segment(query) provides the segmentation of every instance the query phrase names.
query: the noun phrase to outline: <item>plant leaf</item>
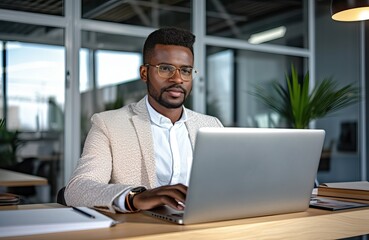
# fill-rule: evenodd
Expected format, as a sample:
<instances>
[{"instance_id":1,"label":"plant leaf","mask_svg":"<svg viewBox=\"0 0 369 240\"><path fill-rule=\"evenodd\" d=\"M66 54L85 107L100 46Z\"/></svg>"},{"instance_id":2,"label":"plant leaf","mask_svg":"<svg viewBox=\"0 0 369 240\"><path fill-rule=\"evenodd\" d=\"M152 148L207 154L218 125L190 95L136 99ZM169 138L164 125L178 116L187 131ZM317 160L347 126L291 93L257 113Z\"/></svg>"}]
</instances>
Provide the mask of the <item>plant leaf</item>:
<instances>
[{"instance_id":1,"label":"plant leaf","mask_svg":"<svg viewBox=\"0 0 369 240\"><path fill-rule=\"evenodd\" d=\"M291 64L291 78L286 74L285 81L286 79L287 88L276 81L272 81L272 93L268 93L263 87L255 87L256 91L251 93L260 99L263 103L286 119L294 128L307 128L310 122L315 119L321 118L357 102L360 98L360 90L352 84L345 85L344 87L338 88L337 83L331 78L324 79L312 89L311 93L309 95L309 73L307 72L301 82L299 83L298 74L294 66Z\"/></svg>"}]
</instances>

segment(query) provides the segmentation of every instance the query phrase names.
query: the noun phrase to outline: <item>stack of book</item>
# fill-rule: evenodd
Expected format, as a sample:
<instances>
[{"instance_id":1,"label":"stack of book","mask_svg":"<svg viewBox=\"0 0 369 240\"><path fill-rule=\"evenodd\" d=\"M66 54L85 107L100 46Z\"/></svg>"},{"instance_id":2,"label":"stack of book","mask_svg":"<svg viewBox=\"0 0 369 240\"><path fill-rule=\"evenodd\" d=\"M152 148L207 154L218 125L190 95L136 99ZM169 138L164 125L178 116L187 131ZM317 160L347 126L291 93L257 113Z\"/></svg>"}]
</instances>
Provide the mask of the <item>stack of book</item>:
<instances>
[{"instance_id":1,"label":"stack of book","mask_svg":"<svg viewBox=\"0 0 369 240\"><path fill-rule=\"evenodd\" d=\"M341 210L353 208L364 207L368 207L369 205L367 201L369 201L369 181L357 181L355 182L347 182L325 183L318 186L317 196L311 198L310 203L310 207L314 208L318 208L322 209L335 211L336 210Z\"/></svg>"},{"instance_id":2,"label":"stack of book","mask_svg":"<svg viewBox=\"0 0 369 240\"><path fill-rule=\"evenodd\" d=\"M345 182L329 183L325 183L318 186L318 196L334 197L339 198L355 199L362 200L369 200L369 182L367 181L357 181L355 182Z\"/></svg>"},{"instance_id":3,"label":"stack of book","mask_svg":"<svg viewBox=\"0 0 369 240\"><path fill-rule=\"evenodd\" d=\"M16 205L20 203L20 197L18 195L7 193L0 193L0 206L11 205Z\"/></svg>"}]
</instances>

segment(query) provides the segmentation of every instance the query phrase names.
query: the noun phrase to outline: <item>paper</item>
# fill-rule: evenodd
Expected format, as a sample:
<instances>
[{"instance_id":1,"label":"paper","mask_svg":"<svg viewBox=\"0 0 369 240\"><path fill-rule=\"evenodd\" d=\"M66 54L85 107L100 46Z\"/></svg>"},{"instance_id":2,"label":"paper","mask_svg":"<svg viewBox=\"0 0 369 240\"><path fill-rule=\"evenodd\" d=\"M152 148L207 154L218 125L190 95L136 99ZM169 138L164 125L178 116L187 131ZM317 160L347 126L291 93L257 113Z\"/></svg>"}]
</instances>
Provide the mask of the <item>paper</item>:
<instances>
[{"instance_id":1,"label":"paper","mask_svg":"<svg viewBox=\"0 0 369 240\"><path fill-rule=\"evenodd\" d=\"M87 216L76 211L71 208L32 209L24 210L8 210L0 211L0 237L5 237L38 234L69 231L94 229L99 228L107 228L115 224L114 220L92 209L84 207L79 207L79 209L95 217L96 218L87 217Z\"/></svg>"},{"instance_id":2,"label":"paper","mask_svg":"<svg viewBox=\"0 0 369 240\"><path fill-rule=\"evenodd\" d=\"M359 181L355 182L344 182L330 183L326 183L319 185L318 190L318 196L325 196L334 197L345 198L354 199L369 200L369 182L367 181Z\"/></svg>"},{"instance_id":3,"label":"paper","mask_svg":"<svg viewBox=\"0 0 369 240\"><path fill-rule=\"evenodd\" d=\"M321 185L331 188L348 189L356 190L360 190L369 191L369 182L367 181L358 181L354 182L343 182L329 183L325 183Z\"/></svg>"},{"instance_id":4,"label":"paper","mask_svg":"<svg viewBox=\"0 0 369 240\"><path fill-rule=\"evenodd\" d=\"M315 198L311 198L310 203L310 207L315 208L330 210L334 211L339 210L349 209L354 208L365 207L369 206L368 204L355 202L349 201L336 200L325 198L317 197L313 197Z\"/></svg>"},{"instance_id":5,"label":"paper","mask_svg":"<svg viewBox=\"0 0 369 240\"><path fill-rule=\"evenodd\" d=\"M18 195L7 193L0 193L0 206L13 205L19 204L20 200L20 197Z\"/></svg>"}]
</instances>

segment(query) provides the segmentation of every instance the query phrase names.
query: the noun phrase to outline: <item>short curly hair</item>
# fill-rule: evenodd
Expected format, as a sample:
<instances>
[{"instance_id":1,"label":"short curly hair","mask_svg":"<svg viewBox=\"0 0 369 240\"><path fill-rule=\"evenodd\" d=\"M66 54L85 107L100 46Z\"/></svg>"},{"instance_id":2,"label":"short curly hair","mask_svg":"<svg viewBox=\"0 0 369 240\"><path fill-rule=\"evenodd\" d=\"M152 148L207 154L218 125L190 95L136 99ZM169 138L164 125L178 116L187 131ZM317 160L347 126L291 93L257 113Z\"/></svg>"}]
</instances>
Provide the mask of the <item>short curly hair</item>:
<instances>
[{"instance_id":1,"label":"short curly hair","mask_svg":"<svg viewBox=\"0 0 369 240\"><path fill-rule=\"evenodd\" d=\"M189 31L183 29L172 27L165 27L154 31L148 36L144 44L143 51L143 57L144 63L148 63L149 59L151 56L155 47L157 44L182 46L190 49L193 55L193 45L195 41L195 36Z\"/></svg>"}]
</instances>

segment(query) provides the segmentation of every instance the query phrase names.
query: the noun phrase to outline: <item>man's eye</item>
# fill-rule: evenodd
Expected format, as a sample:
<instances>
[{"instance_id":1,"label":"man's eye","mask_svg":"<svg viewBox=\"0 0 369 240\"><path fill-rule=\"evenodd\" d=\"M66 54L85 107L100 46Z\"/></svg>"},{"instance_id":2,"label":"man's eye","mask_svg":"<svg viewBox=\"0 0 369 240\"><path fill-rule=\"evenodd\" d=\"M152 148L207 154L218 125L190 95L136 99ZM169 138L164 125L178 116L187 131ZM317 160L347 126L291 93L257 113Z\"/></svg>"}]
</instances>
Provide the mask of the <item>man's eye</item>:
<instances>
[{"instance_id":1,"label":"man's eye","mask_svg":"<svg viewBox=\"0 0 369 240\"><path fill-rule=\"evenodd\" d=\"M186 75L190 75L192 72L192 68L181 68L181 72Z\"/></svg>"},{"instance_id":2,"label":"man's eye","mask_svg":"<svg viewBox=\"0 0 369 240\"><path fill-rule=\"evenodd\" d=\"M159 68L161 71L165 71L169 72L173 71L173 67L168 65L160 65Z\"/></svg>"}]
</instances>

